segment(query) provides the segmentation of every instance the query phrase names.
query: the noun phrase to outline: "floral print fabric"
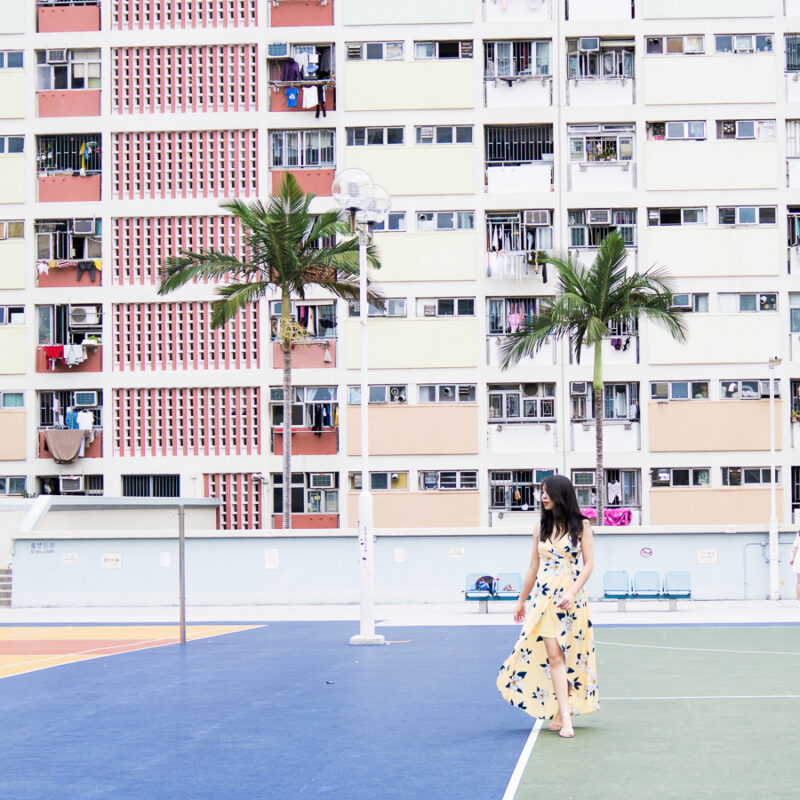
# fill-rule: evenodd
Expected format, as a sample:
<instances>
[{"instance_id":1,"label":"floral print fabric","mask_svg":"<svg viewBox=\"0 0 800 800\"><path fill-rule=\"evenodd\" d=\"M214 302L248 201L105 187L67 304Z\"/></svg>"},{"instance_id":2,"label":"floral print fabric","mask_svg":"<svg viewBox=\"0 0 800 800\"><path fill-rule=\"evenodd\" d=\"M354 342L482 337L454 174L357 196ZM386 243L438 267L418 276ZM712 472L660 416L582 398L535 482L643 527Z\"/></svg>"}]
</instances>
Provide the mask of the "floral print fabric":
<instances>
[{"instance_id":1,"label":"floral print fabric","mask_svg":"<svg viewBox=\"0 0 800 800\"><path fill-rule=\"evenodd\" d=\"M555 613L559 642L565 657L569 687L569 705L571 716L597 711L599 703L594 642L588 604L582 588L567 610L557 609L557 603L577 578L580 543L573 547L567 535L555 543L538 541L539 567L529 606L520 636L511 654L501 667L497 680L497 688L506 701L536 718L550 719L559 714L550 674L550 669L543 638L538 631L543 615Z\"/></svg>"}]
</instances>

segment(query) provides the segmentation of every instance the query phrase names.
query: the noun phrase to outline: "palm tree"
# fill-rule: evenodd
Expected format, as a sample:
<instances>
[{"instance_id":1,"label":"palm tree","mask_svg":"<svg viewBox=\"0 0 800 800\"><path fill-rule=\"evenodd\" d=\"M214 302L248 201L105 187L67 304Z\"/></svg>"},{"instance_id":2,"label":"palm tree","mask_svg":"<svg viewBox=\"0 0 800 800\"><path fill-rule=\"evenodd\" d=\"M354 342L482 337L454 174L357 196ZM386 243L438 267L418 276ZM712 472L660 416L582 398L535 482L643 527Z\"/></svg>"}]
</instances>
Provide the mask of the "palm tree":
<instances>
[{"instance_id":1,"label":"palm tree","mask_svg":"<svg viewBox=\"0 0 800 800\"><path fill-rule=\"evenodd\" d=\"M292 346L307 337L307 331L291 319L291 297L304 298L309 288L318 287L346 300L359 301L358 269L358 238L352 236L345 212L335 209L313 216L308 210L314 194L304 194L293 175L287 173L265 205L258 201L249 204L237 199L221 202L221 206L239 219L245 234L245 255L242 261L234 255L212 250L182 251L180 255L168 258L164 266L159 294L167 294L193 281L205 279L220 279L228 281L215 289L219 298L212 302L211 326L215 328L223 326L242 309L269 296L278 295L281 301L280 325L277 334L283 358L283 416L282 527L287 531L291 524L291 456ZM380 268L375 248L371 244L366 251L370 266ZM373 291L368 291L368 301L382 307L382 297ZM326 241L335 236L346 237L331 246L326 246Z\"/></svg>"},{"instance_id":2,"label":"palm tree","mask_svg":"<svg viewBox=\"0 0 800 800\"><path fill-rule=\"evenodd\" d=\"M568 255L545 255L544 263L551 264L559 274L554 297L544 299L539 313L526 320L524 326L507 337L501 346L503 370L517 363L521 358L535 354L549 338L568 338L578 361L584 346L594 346L593 388L595 427L597 512L599 525L603 523L605 488L603 449L603 383L602 340L610 334L609 325L613 323L632 327L641 316L664 327L672 337L683 344L686 340L686 329L682 314L672 308L673 294L669 277L663 269L651 268L642 273L626 274L625 247L621 234L614 230L600 242L594 263L588 268Z\"/></svg>"}]
</instances>

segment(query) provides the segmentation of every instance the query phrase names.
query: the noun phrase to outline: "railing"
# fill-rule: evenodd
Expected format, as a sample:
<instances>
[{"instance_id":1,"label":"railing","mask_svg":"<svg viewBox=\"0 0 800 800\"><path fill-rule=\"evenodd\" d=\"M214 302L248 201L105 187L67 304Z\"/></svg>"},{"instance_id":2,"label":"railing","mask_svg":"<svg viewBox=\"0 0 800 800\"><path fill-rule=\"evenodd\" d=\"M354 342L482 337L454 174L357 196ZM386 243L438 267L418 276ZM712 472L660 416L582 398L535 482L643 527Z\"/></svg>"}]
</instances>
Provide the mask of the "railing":
<instances>
[{"instance_id":1,"label":"railing","mask_svg":"<svg viewBox=\"0 0 800 800\"><path fill-rule=\"evenodd\" d=\"M37 6L100 6L100 0L37 0Z\"/></svg>"},{"instance_id":2,"label":"railing","mask_svg":"<svg viewBox=\"0 0 800 800\"><path fill-rule=\"evenodd\" d=\"M101 138L99 133L67 134L48 136L39 136L37 140L37 166L39 174L70 172L79 172L83 174L101 173L101 153L100 142Z\"/></svg>"}]
</instances>

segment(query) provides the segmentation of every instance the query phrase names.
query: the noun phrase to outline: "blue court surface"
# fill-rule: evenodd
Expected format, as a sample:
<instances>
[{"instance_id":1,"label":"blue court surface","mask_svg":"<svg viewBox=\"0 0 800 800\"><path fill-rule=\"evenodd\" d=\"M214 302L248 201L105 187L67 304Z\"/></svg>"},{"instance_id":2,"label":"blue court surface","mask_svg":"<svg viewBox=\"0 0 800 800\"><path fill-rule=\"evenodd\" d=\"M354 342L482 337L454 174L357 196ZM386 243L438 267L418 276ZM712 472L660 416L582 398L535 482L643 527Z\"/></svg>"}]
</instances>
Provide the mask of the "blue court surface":
<instances>
[{"instance_id":1,"label":"blue court surface","mask_svg":"<svg viewBox=\"0 0 800 800\"><path fill-rule=\"evenodd\" d=\"M226 635L55 667L0 680L0 792L8 800L290 800L310 798L465 800L502 797L534 721L503 703L494 686L497 669L517 639L517 626L381 628L390 644L383 647L352 647L347 641L355 629L352 622L280 622Z\"/></svg>"}]
</instances>

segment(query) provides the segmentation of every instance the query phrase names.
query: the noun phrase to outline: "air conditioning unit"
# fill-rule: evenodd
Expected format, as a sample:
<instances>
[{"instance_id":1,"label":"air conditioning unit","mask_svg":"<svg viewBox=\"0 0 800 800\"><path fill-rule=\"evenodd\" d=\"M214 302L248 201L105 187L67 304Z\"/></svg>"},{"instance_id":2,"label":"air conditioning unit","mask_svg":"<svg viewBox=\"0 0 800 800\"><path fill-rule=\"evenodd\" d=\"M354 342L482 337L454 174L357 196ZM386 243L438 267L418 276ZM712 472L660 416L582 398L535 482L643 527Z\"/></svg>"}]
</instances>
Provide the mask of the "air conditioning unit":
<instances>
[{"instance_id":1,"label":"air conditioning unit","mask_svg":"<svg viewBox=\"0 0 800 800\"><path fill-rule=\"evenodd\" d=\"M82 492L84 487L84 479L82 475L63 475L59 477L59 489L61 493L69 493Z\"/></svg>"},{"instance_id":2,"label":"air conditioning unit","mask_svg":"<svg viewBox=\"0 0 800 800\"><path fill-rule=\"evenodd\" d=\"M96 306L70 306L69 311L69 324L73 327L85 327L94 326L100 324L100 316Z\"/></svg>"},{"instance_id":3,"label":"air conditioning unit","mask_svg":"<svg viewBox=\"0 0 800 800\"><path fill-rule=\"evenodd\" d=\"M538 383L528 383L523 385L523 395L527 397L534 397L538 395L540 387Z\"/></svg>"},{"instance_id":4,"label":"air conditioning unit","mask_svg":"<svg viewBox=\"0 0 800 800\"><path fill-rule=\"evenodd\" d=\"M432 316L436 316L437 308L435 302L430 304L425 304L423 307L423 313L425 317Z\"/></svg>"},{"instance_id":5,"label":"air conditioning unit","mask_svg":"<svg viewBox=\"0 0 800 800\"><path fill-rule=\"evenodd\" d=\"M578 39L578 47L581 52L595 52L599 50L599 37L583 37Z\"/></svg>"},{"instance_id":6,"label":"air conditioning unit","mask_svg":"<svg viewBox=\"0 0 800 800\"><path fill-rule=\"evenodd\" d=\"M548 210L545 209L541 210L526 210L524 213L524 221L525 225L534 226L546 226L550 224L550 214Z\"/></svg>"},{"instance_id":7,"label":"air conditioning unit","mask_svg":"<svg viewBox=\"0 0 800 800\"><path fill-rule=\"evenodd\" d=\"M94 219L75 219L73 225L73 232L76 234L93 234L95 230L95 223Z\"/></svg>"},{"instance_id":8,"label":"air conditioning unit","mask_svg":"<svg viewBox=\"0 0 800 800\"><path fill-rule=\"evenodd\" d=\"M573 395L583 395L587 394L588 390L588 382L580 382L574 381L570 383L570 393Z\"/></svg>"},{"instance_id":9,"label":"air conditioning unit","mask_svg":"<svg viewBox=\"0 0 800 800\"><path fill-rule=\"evenodd\" d=\"M588 209L587 212L588 224L610 224L611 220L611 213L610 209Z\"/></svg>"},{"instance_id":10,"label":"air conditioning unit","mask_svg":"<svg viewBox=\"0 0 800 800\"><path fill-rule=\"evenodd\" d=\"M353 489L362 489L362 475L359 471L359 473L354 473L351 477L351 484Z\"/></svg>"},{"instance_id":11,"label":"air conditioning unit","mask_svg":"<svg viewBox=\"0 0 800 800\"><path fill-rule=\"evenodd\" d=\"M333 488L333 475L330 473L312 473L310 477L310 484L311 488Z\"/></svg>"},{"instance_id":12,"label":"air conditioning unit","mask_svg":"<svg viewBox=\"0 0 800 800\"><path fill-rule=\"evenodd\" d=\"M291 47L290 43L284 42L273 42L268 44L268 48L267 57L276 59L279 58L289 58L291 54Z\"/></svg>"},{"instance_id":13,"label":"air conditioning unit","mask_svg":"<svg viewBox=\"0 0 800 800\"><path fill-rule=\"evenodd\" d=\"M67 49L54 49L46 51L46 62L49 64L62 64L67 62Z\"/></svg>"},{"instance_id":14,"label":"air conditioning unit","mask_svg":"<svg viewBox=\"0 0 800 800\"><path fill-rule=\"evenodd\" d=\"M73 405L76 407L95 407L99 405L98 391L75 391L74 394Z\"/></svg>"}]
</instances>

